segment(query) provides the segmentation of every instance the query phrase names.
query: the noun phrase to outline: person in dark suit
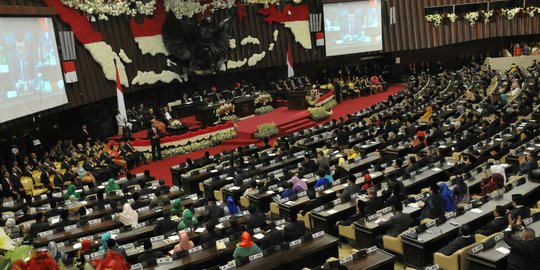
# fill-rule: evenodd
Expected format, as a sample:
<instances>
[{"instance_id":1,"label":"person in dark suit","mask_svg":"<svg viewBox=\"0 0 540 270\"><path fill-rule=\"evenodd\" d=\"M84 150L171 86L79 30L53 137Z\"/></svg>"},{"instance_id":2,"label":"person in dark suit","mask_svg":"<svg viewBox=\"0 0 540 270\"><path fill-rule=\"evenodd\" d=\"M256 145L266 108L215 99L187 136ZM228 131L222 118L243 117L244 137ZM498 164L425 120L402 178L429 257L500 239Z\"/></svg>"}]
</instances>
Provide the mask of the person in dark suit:
<instances>
[{"instance_id":1,"label":"person in dark suit","mask_svg":"<svg viewBox=\"0 0 540 270\"><path fill-rule=\"evenodd\" d=\"M238 224L238 220L237 216L233 216L229 219L230 227L226 229L225 234L227 236L235 235L236 234L241 235L242 232L245 231L245 226L242 224Z\"/></svg>"},{"instance_id":2,"label":"person in dark suit","mask_svg":"<svg viewBox=\"0 0 540 270\"><path fill-rule=\"evenodd\" d=\"M337 193L337 196L343 199L344 198L347 196L351 196L352 194L357 193L360 191L360 186L355 183L356 179L356 178L352 173L351 176L350 174L347 182L349 186L345 187L342 193Z\"/></svg>"},{"instance_id":3,"label":"person in dark suit","mask_svg":"<svg viewBox=\"0 0 540 270\"><path fill-rule=\"evenodd\" d=\"M312 160L310 159L310 155L306 153L304 156L304 160L301 164L302 172L304 174L306 174L317 171L318 167L316 163Z\"/></svg>"},{"instance_id":4,"label":"person in dark suit","mask_svg":"<svg viewBox=\"0 0 540 270\"><path fill-rule=\"evenodd\" d=\"M305 216L307 212L308 212L322 205L323 203L321 200L317 199L316 193L313 189L309 189L307 192L309 200L304 206L304 207L300 213L303 216Z\"/></svg>"},{"instance_id":5,"label":"person in dark suit","mask_svg":"<svg viewBox=\"0 0 540 270\"><path fill-rule=\"evenodd\" d=\"M508 224L508 220L505 215L505 210L503 206L499 205L494 209L494 219L492 220L488 223L483 226L483 227L476 231L477 234L481 234L485 236L489 236L495 233L502 231Z\"/></svg>"},{"instance_id":6,"label":"person in dark suit","mask_svg":"<svg viewBox=\"0 0 540 270\"><path fill-rule=\"evenodd\" d=\"M132 196L132 197L134 201L135 202L131 203L131 207L133 210L137 210L138 209L146 206L149 205L150 202L147 200L140 200L140 193L138 192L134 192Z\"/></svg>"},{"instance_id":7,"label":"person in dark suit","mask_svg":"<svg viewBox=\"0 0 540 270\"><path fill-rule=\"evenodd\" d=\"M404 184L400 181L394 178L390 178L387 182L388 182L388 188L387 190L383 190L381 198L384 202L385 206L392 206L396 203L406 199L407 197L406 188L405 190Z\"/></svg>"},{"instance_id":8,"label":"person in dark suit","mask_svg":"<svg viewBox=\"0 0 540 270\"><path fill-rule=\"evenodd\" d=\"M254 205L250 205L249 209L250 217L247 219L246 224L246 228L249 230L257 228L262 228L266 226L266 217L264 213L260 212L258 208Z\"/></svg>"},{"instance_id":9,"label":"person in dark suit","mask_svg":"<svg viewBox=\"0 0 540 270\"><path fill-rule=\"evenodd\" d=\"M536 237L534 229L528 228L524 228L520 217L518 217L515 223L511 218L508 218L509 224L504 233L504 240L510 248L510 252L507 258L507 270L537 269L540 264L540 256L538 256L538 250L540 250L540 238ZM513 235L519 231L520 240L514 239Z\"/></svg>"},{"instance_id":10,"label":"person in dark suit","mask_svg":"<svg viewBox=\"0 0 540 270\"><path fill-rule=\"evenodd\" d=\"M1 192L2 198L6 198L10 197L13 198L17 198L18 196L18 188L15 183L12 182L11 179L9 171L5 171L1 180L0 178Z\"/></svg>"},{"instance_id":11,"label":"person in dark suit","mask_svg":"<svg viewBox=\"0 0 540 270\"><path fill-rule=\"evenodd\" d=\"M148 131L147 137L150 138L152 151L152 157L153 161L156 161L156 159L162 160L160 141L161 132L158 130L155 123L152 123L151 127Z\"/></svg>"},{"instance_id":12,"label":"person in dark suit","mask_svg":"<svg viewBox=\"0 0 540 270\"><path fill-rule=\"evenodd\" d=\"M434 219L444 214L444 210L445 204L443 199L439 191L439 186L435 183L431 183L430 188L429 195L422 209L420 216L420 220L427 218Z\"/></svg>"},{"instance_id":13,"label":"person in dark suit","mask_svg":"<svg viewBox=\"0 0 540 270\"><path fill-rule=\"evenodd\" d=\"M426 157L424 152L420 151L417 154L418 158L416 162L416 168L421 168L428 165L429 163L429 159Z\"/></svg>"},{"instance_id":14,"label":"person in dark suit","mask_svg":"<svg viewBox=\"0 0 540 270\"><path fill-rule=\"evenodd\" d=\"M166 234L166 233L174 231L178 227L178 223L170 219L170 212L168 211L163 211L163 218L164 219L157 221L156 225L154 229L154 236Z\"/></svg>"},{"instance_id":15,"label":"person in dark suit","mask_svg":"<svg viewBox=\"0 0 540 270\"><path fill-rule=\"evenodd\" d=\"M126 260L127 258L127 254L124 248L119 247L115 240L111 238L110 237L107 241L107 246L109 251L112 251L117 253L124 257Z\"/></svg>"},{"instance_id":16,"label":"person in dark suit","mask_svg":"<svg viewBox=\"0 0 540 270\"><path fill-rule=\"evenodd\" d=\"M348 219L338 221L336 224L336 228L335 231L337 235L337 225L349 226L350 225L364 216L363 212L362 211L362 202L361 200L357 200L356 212L347 218Z\"/></svg>"},{"instance_id":17,"label":"person in dark suit","mask_svg":"<svg viewBox=\"0 0 540 270\"><path fill-rule=\"evenodd\" d=\"M532 152L531 152L525 157L526 156L521 156L519 159L519 175L524 175L537 168L538 168L538 164L536 160L535 160Z\"/></svg>"},{"instance_id":18,"label":"person in dark suit","mask_svg":"<svg viewBox=\"0 0 540 270\"><path fill-rule=\"evenodd\" d=\"M297 221L297 214L295 211L291 211L291 212L288 219L289 222L285 227L283 231L283 240L287 242L290 242L297 239L301 237L305 234L307 230L304 222L302 221Z\"/></svg>"},{"instance_id":19,"label":"person in dark suit","mask_svg":"<svg viewBox=\"0 0 540 270\"><path fill-rule=\"evenodd\" d=\"M438 250L437 252L439 252L447 256L451 255L460 249L465 247L474 243L475 241L474 237L471 235L471 231L470 227L466 224L464 224L459 228L459 232L460 236L453 240L445 246Z\"/></svg>"},{"instance_id":20,"label":"person in dark suit","mask_svg":"<svg viewBox=\"0 0 540 270\"><path fill-rule=\"evenodd\" d=\"M36 221L36 223L31 224L30 230L30 234L32 235L36 235L41 232L49 230L49 226L44 217L42 212L38 212L35 217Z\"/></svg>"},{"instance_id":21,"label":"person in dark suit","mask_svg":"<svg viewBox=\"0 0 540 270\"><path fill-rule=\"evenodd\" d=\"M521 194L512 194L512 204L514 208L510 211L510 216L513 221L516 222L517 218L520 217L523 219L529 217L530 215L530 209L528 206L524 206L523 203L523 195Z\"/></svg>"},{"instance_id":22,"label":"person in dark suit","mask_svg":"<svg viewBox=\"0 0 540 270\"><path fill-rule=\"evenodd\" d=\"M368 216L373 214L384 206L383 200L377 196L377 191L375 188L371 188L369 189L368 190L368 200L365 204L365 208L364 206L363 211L364 216Z\"/></svg>"},{"instance_id":23,"label":"person in dark suit","mask_svg":"<svg viewBox=\"0 0 540 270\"><path fill-rule=\"evenodd\" d=\"M220 231L215 231L215 227L218 223L218 221L214 219L213 219L206 223L206 226L207 234L202 235L200 241L200 245L206 244L209 245L222 238L223 238L222 232Z\"/></svg>"},{"instance_id":24,"label":"person in dark suit","mask_svg":"<svg viewBox=\"0 0 540 270\"><path fill-rule=\"evenodd\" d=\"M209 222L211 220L217 220L222 217L226 215L224 209L216 204L216 199L213 197L209 197L207 203L206 214L203 220L203 223Z\"/></svg>"},{"instance_id":25,"label":"person in dark suit","mask_svg":"<svg viewBox=\"0 0 540 270\"><path fill-rule=\"evenodd\" d=\"M283 236L281 231L279 230L274 226L269 230L266 232L264 237L260 240L258 244L261 249L263 250L270 247L281 244L283 241Z\"/></svg>"},{"instance_id":26,"label":"person in dark suit","mask_svg":"<svg viewBox=\"0 0 540 270\"><path fill-rule=\"evenodd\" d=\"M394 215L390 217L387 221L380 223L379 226L385 230L386 230L385 235L396 237L403 232L413 225L414 221L410 215L403 213L403 203L397 203L393 205L393 209ZM383 235L379 235L376 239L376 243L379 248L383 248Z\"/></svg>"},{"instance_id":27,"label":"person in dark suit","mask_svg":"<svg viewBox=\"0 0 540 270\"><path fill-rule=\"evenodd\" d=\"M152 242L148 239L147 238L144 242L144 252L140 255L137 258L137 262L143 262L152 260L156 260L157 258L161 258L163 255L163 253L158 251L153 251L153 249Z\"/></svg>"},{"instance_id":28,"label":"person in dark suit","mask_svg":"<svg viewBox=\"0 0 540 270\"><path fill-rule=\"evenodd\" d=\"M343 127L341 125L338 129L337 134L337 139L338 147L341 149L347 148L349 143L349 134L347 130Z\"/></svg>"},{"instance_id":29,"label":"person in dark suit","mask_svg":"<svg viewBox=\"0 0 540 270\"><path fill-rule=\"evenodd\" d=\"M92 142L92 138L88 130L87 131L87 127L84 123L81 127L81 129L79 135L79 139L80 143Z\"/></svg>"}]
</instances>

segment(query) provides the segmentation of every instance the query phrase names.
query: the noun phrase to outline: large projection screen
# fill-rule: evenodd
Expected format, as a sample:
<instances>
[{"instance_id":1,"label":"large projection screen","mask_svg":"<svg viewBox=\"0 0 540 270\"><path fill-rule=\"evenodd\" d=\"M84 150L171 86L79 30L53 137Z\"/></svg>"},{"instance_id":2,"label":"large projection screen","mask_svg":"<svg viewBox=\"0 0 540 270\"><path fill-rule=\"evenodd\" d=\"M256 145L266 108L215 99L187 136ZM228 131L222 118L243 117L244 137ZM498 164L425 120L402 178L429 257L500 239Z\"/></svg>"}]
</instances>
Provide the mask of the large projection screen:
<instances>
[{"instance_id":1,"label":"large projection screen","mask_svg":"<svg viewBox=\"0 0 540 270\"><path fill-rule=\"evenodd\" d=\"M0 123L62 105L68 103L63 80L52 19L48 17L0 17L0 102L2 109L0 115Z\"/></svg>"},{"instance_id":2,"label":"large projection screen","mask_svg":"<svg viewBox=\"0 0 540 270\"><path fill-rule=\"evenodd\" d=\"M381 4L381 0L366 0L360 1L334 3L327 3L323 4L324 19L325 41L326 56L332 56L377 51L382 51L382 33Z\"/></svg>"}]
</instances>

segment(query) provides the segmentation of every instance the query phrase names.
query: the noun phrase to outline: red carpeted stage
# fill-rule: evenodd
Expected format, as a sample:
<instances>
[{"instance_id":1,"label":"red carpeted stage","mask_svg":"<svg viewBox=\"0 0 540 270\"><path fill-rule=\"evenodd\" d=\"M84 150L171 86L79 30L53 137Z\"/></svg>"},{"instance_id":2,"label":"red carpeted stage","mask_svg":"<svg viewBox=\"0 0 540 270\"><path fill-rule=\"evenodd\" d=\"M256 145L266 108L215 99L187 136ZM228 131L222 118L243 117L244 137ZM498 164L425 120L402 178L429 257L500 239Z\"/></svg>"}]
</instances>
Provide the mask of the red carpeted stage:
<instances>
[{"instance_id":1,"label":"red carpeted stage","mask_svg":"<svg viewBox=\"0 0 540 270\"><path fill-rule=\"evenodd\" d=\"M207 150L211 155L227 150L233 149L240 145L246 145L252 143L262 144L262 140L257 140L252 137L256 130L257 125L268 122L275 122L280 129L280 135L291 133L301 129L305 129L330 120L339 118L366 108L386 99L400 90L403 89L404 85L399 84L390 86L386 92L344 101L332 109L333 114L330 118L317 123L311 120L308 110L289 110L285 107L280 107L269 113L244 119L237 122L237 138L225 141L221 144L210 148L182 155L171 157L164 160L149 163L133 170L133 174L142 172L147 169L150 170L152 175L159 179L165 179L166 184L171 185L172 183L170 167L183 162L188 158L197 159L203 156ZM272 144L275 138L270 141Z\"/></svg>"}]
</instances>

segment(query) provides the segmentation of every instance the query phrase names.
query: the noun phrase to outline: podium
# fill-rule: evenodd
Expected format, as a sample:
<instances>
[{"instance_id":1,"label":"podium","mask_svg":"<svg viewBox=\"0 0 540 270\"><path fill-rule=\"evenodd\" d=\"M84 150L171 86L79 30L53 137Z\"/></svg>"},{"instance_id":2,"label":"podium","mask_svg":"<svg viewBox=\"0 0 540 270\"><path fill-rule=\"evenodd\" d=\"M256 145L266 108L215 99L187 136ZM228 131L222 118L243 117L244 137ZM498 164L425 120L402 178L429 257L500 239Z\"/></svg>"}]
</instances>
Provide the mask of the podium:
<instances>
[{"instance_id":1,"label":"podium","mask_svg":"<svg viewBox=\"0 0 540 270\"><path fill-rule=\"evenodd\" d=\"M306 90L295 90L293 91L288 91L287 93L288 109L291 110L304 110L308 108L308 104L306 98L308 91Z\"/></svg>"}]
</instances>

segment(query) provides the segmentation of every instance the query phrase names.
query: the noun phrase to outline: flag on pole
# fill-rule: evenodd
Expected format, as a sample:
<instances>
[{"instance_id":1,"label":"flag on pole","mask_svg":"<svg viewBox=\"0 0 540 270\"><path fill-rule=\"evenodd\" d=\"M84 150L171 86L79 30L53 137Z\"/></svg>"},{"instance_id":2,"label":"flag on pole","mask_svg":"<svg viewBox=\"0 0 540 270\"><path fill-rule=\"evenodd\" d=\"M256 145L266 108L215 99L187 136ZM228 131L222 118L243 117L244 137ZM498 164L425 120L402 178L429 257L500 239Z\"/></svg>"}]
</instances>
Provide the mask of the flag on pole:
<instances>
[{"instance_id":1,"label":"flag on pole","mask_svg":"<svg viewBox=\"0 0 540 270\"><path fill-rule=\"evenodd\" d=\"M123 93L123 90L120 81L118 69L116 64L116 60L114 60L116 73L116 87L117 99L118 109L121 114L127 119L127 115L125 105Z\"/></svg>"},{"instance_id":2,"label":"flag on pole","mask_svg":"<svg viewBox=\"0 0 540 270\"><path fill-rule=\"evenodd\" d=\"M287 59L288 77L294 77L294 72L292 56L290 45L290 43L288 46Z\"/></svg>"}]
</instances>

